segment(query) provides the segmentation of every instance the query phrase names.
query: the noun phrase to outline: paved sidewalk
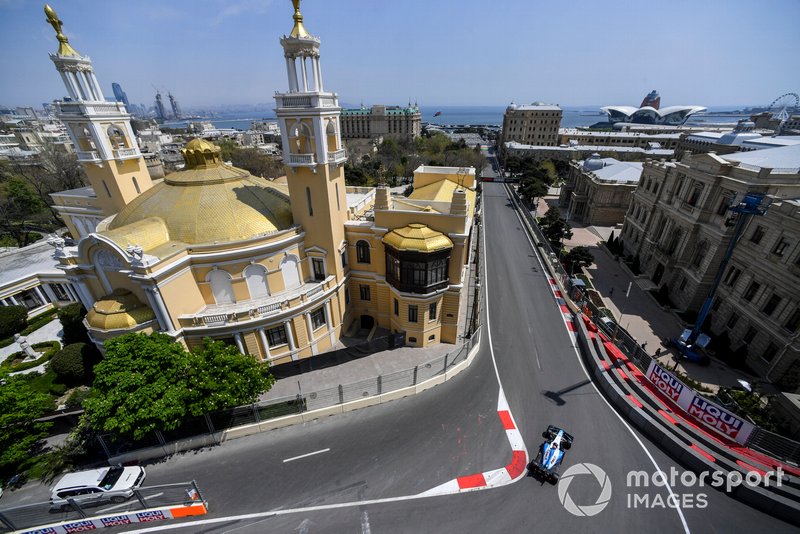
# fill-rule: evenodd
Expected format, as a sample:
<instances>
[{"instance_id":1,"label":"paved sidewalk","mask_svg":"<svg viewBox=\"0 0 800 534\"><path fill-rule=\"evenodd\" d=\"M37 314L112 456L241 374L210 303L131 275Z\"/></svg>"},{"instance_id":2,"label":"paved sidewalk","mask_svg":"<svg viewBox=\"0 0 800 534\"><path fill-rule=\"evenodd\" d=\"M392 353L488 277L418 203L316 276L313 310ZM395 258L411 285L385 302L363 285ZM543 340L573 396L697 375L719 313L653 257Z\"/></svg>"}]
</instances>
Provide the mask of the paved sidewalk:
<instances>
[{"instance_id":1,"label":"paved sidewalk","mask_svg":"<svg viewBox=\"0 0 800 534\"><path fill-rule=\"evenodd\" d=\"M685 327L674 314L662 308L646 291L655 285L647 278L632 276L599 242L608 239L613 230L617 236L621 227L606 227L584 226L570 220L574 237L564 241L565 248L587 245L595 258L595 263L585 271L614 317L645 349L651 356L660 349L659 363L672 370L677 360L677 352L663 344L663 340L676 337ZM676 370L698 381L714 392L721 386L738 386L738 378L752 382L756 379L713 358L710 365L702 366L684 361L678 364ZM538 216L542 216L550 209L558 209L558 197L552 195L552 190L548 196L540 200L537 209ZM625 297L629 282L631 286L630 296Z\"/></svg>"},{"instance_id":2,"label":"paved sidewalk","mask_svg":"<svg viewBox=\"0 0 800 534\"><path fill-rule=\"evenodd\" d=\"M39 329L26 336L27 340L31 345L46 341L52 341L56 340L61 341L63 334L61 324L59 320L56 318L51 321ZM5 347L0 348L0 362L8 356L21 350L17 343L13 343Z\"/></svg>"}]
</instances>

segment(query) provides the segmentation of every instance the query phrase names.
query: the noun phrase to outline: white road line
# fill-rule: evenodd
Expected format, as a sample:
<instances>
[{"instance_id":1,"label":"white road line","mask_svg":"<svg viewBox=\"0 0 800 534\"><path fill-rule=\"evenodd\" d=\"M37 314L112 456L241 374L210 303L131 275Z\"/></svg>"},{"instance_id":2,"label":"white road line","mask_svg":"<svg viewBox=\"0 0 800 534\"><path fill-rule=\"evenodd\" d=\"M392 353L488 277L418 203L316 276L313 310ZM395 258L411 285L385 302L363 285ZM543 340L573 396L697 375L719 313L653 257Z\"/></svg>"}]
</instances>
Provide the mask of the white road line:
<instances>
[{"instance_id":1,"label":"white road line","mask_svg":"<svg viewBox=\"0 0 800 534\"><path fill-rule=\"evenodd\" d=\"M654 467L659 472L663 472L647 448L625 419L614 408L600 391L593 380L585 366L582 358L577 347L573 344L573 348L583 371L600 397L628 430L646 454ZM546 270L538 254L537 249L526 232L525 234L537 260L546 276L549 278L549 271ZM690 534L690 530L687 523L681 508L678 505L675 509L679 516L685 533ZM663 486L665 486L673 502L680 502L680 500L673 492L671 487L668 483ZM518 210L514 210L517 217L524 226L521 215L519 214ZM514 204L508 191L504 185L504 189L509 200ZM523 205L519 209L525 209Z\"/></svg>"},{"instance_id":2,"label":"white road line","mask_svg":"<svg viewBox=\"0 0 800 534\"><path fill-rule=\"evenodd\" d=\"M369 520L368 511L364 510L361 515L361 522L362 534L371 534L371 530Z\"/></svg>"},{"instance_id":3,"label":"white road line","mask_svg":"<svg viewBox=\"0 0 800 534\"><path fill-rule=\"evenodd\" d=\"M120 508L124 507L131 504L135 503L137 501L129 501L131 500L115 505L99 510L98 509L98 514L100 514ZM144 500L146 500L164 495L164 491L159 493L155 494L144 497Z\"/></svg>"},{"instance_id":4,"label":"white road line","mask_svg":"<svg viewBox=\"0 0 800 534\"><path fill-rule=\"evenodd\" d=\"M301 455L294 457L288 458L283 460L283 463L285 463L296 460L323 453L331 451L329 447L324 449L320 450Z\"/></svg>"}]
</instances>

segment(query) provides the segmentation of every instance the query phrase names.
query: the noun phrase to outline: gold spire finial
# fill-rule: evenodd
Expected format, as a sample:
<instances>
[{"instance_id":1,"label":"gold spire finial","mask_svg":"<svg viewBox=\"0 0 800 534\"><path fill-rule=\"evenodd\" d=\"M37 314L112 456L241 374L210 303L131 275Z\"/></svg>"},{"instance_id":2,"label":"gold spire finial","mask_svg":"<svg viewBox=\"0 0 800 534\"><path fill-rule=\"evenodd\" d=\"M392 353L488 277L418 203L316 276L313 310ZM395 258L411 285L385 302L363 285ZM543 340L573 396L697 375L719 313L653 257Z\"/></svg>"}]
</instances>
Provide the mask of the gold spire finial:
<instances>
[{"instance_id":1,"label":"gold spire finial","mask_svg":"<svg viewBox=\"0 0 800 534\"><path fill-rule=\"evenodd\" d=\"M56 36L59 43L58 55L63 56L81 56L70 45L67 37L63 34L61 30L63 23L58 17L56 13L50 5L46 4L44 7L44 11L48 20L45 20L53 27L56 32Z\"/></svg>"},{"instance_id":2,"label":"gold spire finial","mask_svg":"<svg viewBox=\"0 0 800 534\"><path fill-rule=\"evenodd\" d=\"M306 30L303 24L303 17L300 11L300 0L292 0L295 12L294 13L293 18L295 22L293 29L290 35L292 37L301 37L301 38L310 36L309 32Z\"/></svg>"}]
</instances>

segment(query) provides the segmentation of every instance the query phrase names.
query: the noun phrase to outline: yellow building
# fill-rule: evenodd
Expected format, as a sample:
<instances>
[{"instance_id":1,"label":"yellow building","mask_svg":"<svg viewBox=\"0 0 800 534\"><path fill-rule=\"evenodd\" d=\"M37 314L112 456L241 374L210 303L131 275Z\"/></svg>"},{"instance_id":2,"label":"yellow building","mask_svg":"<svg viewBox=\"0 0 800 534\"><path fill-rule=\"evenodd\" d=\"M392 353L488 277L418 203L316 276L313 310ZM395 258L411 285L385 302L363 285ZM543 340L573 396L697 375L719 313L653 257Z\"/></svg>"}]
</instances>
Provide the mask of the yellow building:
<instances>
[{"instance_id":1,"label":"yellow building","mask_svg":"<svg viewBox=\"0 0 800 534\"><path fill-rule=\"evenodd\" d=\"M263 179L222 163L218 146L196 138L182 150L187 166L127 201L73 248L57 247L61 265L89 312L86 321L90 334L102 349L103 341L123 333L161 331L192 348L206 337L227 340L258 359L278 364L313 356L334 346L351 325L404 332L408 345L421 346L441 342L455 343L476 193L474 169L423 167L416 170L411 197L393 197L387 188L346 188L343 169L346 156L342 143L338 95L324 90L319 62L319 39L308 33L295 0L294 27L281 41L286 57L289 91L275 95L287 176L285 181ZM107 179L126 182L126 175L116 175Z\"/></svg>"}]
</instances>

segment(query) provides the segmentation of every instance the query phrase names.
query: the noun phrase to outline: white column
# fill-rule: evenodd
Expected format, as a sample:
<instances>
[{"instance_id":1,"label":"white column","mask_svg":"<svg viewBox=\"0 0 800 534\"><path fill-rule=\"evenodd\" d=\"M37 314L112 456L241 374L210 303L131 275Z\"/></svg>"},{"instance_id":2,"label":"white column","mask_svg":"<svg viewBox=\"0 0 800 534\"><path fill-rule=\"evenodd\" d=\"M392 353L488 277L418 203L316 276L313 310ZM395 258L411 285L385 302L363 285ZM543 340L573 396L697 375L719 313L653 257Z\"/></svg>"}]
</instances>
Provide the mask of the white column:
<instances>
[{"instance_id":1,"label":"white column","mask_svg":"<svg viewBox=\"0 0 800 534\"><path fill-rule=\"evenodd\" d=\"M152 292L150 288L145 288L145 294L148 301L148 304L154 312L156 319L159 324L159 329L163 331L168 331L169 329L167 324L165 321L160 308L157 303L156 299Z\"/></svg>"},{"instance_id":2,"label":"white column","mask_svg":"<svg viewBox=\"0 0 800 534\"><path fill-rule=\"evenodd\" d=\"M291 327L290 321L284 321L284 326L286 333L288 343L292 359L293 361L298 359L295 353L297 349Z\"/></svg>"},{"instance_id":3,"label":"white column","mask_svg":"<svg viewBox=\"0 0 800 534\"><path fill-rule=\"evenodd\" d=\"M80 302L83 304L87 311L91 309L95 301L91 293L86 285L82 280L76 279L71 283L74 283L79 297Z\"/></svg>"},{"instance_id":4,"label":"white column","mask_svg":"<svg viewBox=\"0 0 800 534\"><path fill-rule=\"evenodd\" d=\"M94 72L90 71L88 75L98 97L99 102L105 100L100 83L99 83Z\"/></svg>"},{"instance_id":5,"label":"white column","mask_svg":"<svg viewBox=\"0 0 800 534\"><path fill-rule=\"evenodd\" d=\"M161 314L163 319L164 325L168 331L173 331L174 327L168 312L163 302L163 299L157 286L152 287L147 289L152 293L156 307Z\"/></svg>"},{"instance_id":6,"label":"white column","mask_svg":"<svg viewBox=\"0 0 800 534\"><path fill-rule=\"evenodd\" d=\"M243 344L241 334L237 332L237 333L234 334L234 338L238 349L241 354L246 354Z\"/></svg>"},{"instance_id":7,"label":"white column","mask_svg":"<svg viewBox=\"0 0 800 534\"><path fill-rule=\"evenodd\" d=\"M309 314L308 312L304 314L308 333L309 341L309 343L313 343L314 339L313 330L313 325L312 325L310 313Z\"/></svg>"},{"instance_id":8,"label":"white column","mask_svg":"<svg viewBox=\"0 0 800 534\"><path fill-rule=\"evenodd\" d=\"M315 140L317 155L317 163L327 163L327 136L326 136L324 124L321 117L314 117L312 120L315 131Z\"/></svg>"},{"instance_id":9,"label":"white column","mask_svg":"<svg viewBox=\"0 0 800 534\"><path fill-rule=\"evenodd\" d=\"M258 331L262 344L264 351L264 359L267 360L271 357L268 341L264 329L259 327Z\"/></svg>"},{"instance_id":10,"label":"white column","mask_svg":"<svg viewBox=\"0 0 800 534\"><path fill-rule=\"evenodd\" d=\"M70 97L74 100L79 99L73 88L68 77L65 72L58 72L61 76L63 82L68 92Z\"/></svg>"},{"instance_id":11,"label":"white column","mask_svg":"<svg viewBox=\"0 0 800 534\"><path fill-rule=\"evenodd\" d=\"M77 72L69 72L69 75L72 80L80 99L83 100L88 100L88 97L85 92L84 88L80 82Z\"/></svg>"},{"instance_id":12,"label":"white column","mask_svg":"<svg viewBox=\"0 0 800 534\"><path fill-rule=\"evenodd\" d=\"M56 295L54 291L51 288L49 284L44 284L41 286L47 296L49 300L49 302L54 303L58 302L60 300Z\"/></svg>"},{"instance_id":13,"label":"white column","mask_svg":"<svg viewBox=\"0 0 800 534\"><path fill-rule=\"evenodd\" d=\"M279 119L280 126L281 130L281 137L283 153L284 161L288 160L290 152L289 137L290 132L289 131L288 121L285 119Z\"/></svg>"},{"instance_id":14,"label":"white column","mask_svg":"<svg viewBox=\"0 0 800 534\"><path fill-rule=\"evenodd\" d=\"M67 283L63 285L64 286L71 300L76 302L80 300L79 296L78 296L76 291L73 287L71 283Z\"/></svg>"},{"instance_id":15,"label":"white column","mask_svg":"<svg viewBox=\"0 0 800 534\"><path fill-rule=\"evenodd\" d=\"M330 300L326 300L324 304L324 310L326 323L329 331L333 329Z\"/></svg>"},{"instance_id":16,"label":"white column","mask_svg":"<svg viewBox=\"0 0 800 534\"><path fill-rule=\"evenodd\" d=\"M302 56L300 57L301 63L302 73L304 92L308 92L308 79L306 61L306 57Z\"/></svg>"},{"instance_id":17,"label":"white column","mask_svg":"<svg viewBox=\"0 0 800 534\"><path fill-rule=\"evenodd\" d=\"M41 286L35 286L33 289L39 297L43 304L45 304L49 303L49 301L45 296L40 287Z\"/></svg>"},{"instance_id":18,"label":"white column","mask_svg":"<svg viewBox=\"0 0 800 534\"><path fill-rule=\"evenodd\" d=\"M295 62L295 58L291 58L287 57L286 59L287 65L287 69L289 85L289 92L297 92L298 88L297 75Z\"/></svg>"},{"instance_id":19,"label":"white column","mask_svg":"<svg viewBox=\"0 0 800 534\"><path fill-rule=\"evenodd\" d=\"M13 305L19 305L19 303L13 295L10 295L9 298Z\"/></svg>"},{"instance_id":20,"label":"white column","mask_svg":"<svg viewBox=\"0 0 800 534\"><path fill-rule=\"evenodd\" d=\"M318 92L324 92L320 63L320 58L314 58L315 72L317 88Z\"/></svg>"}]
</instances>

